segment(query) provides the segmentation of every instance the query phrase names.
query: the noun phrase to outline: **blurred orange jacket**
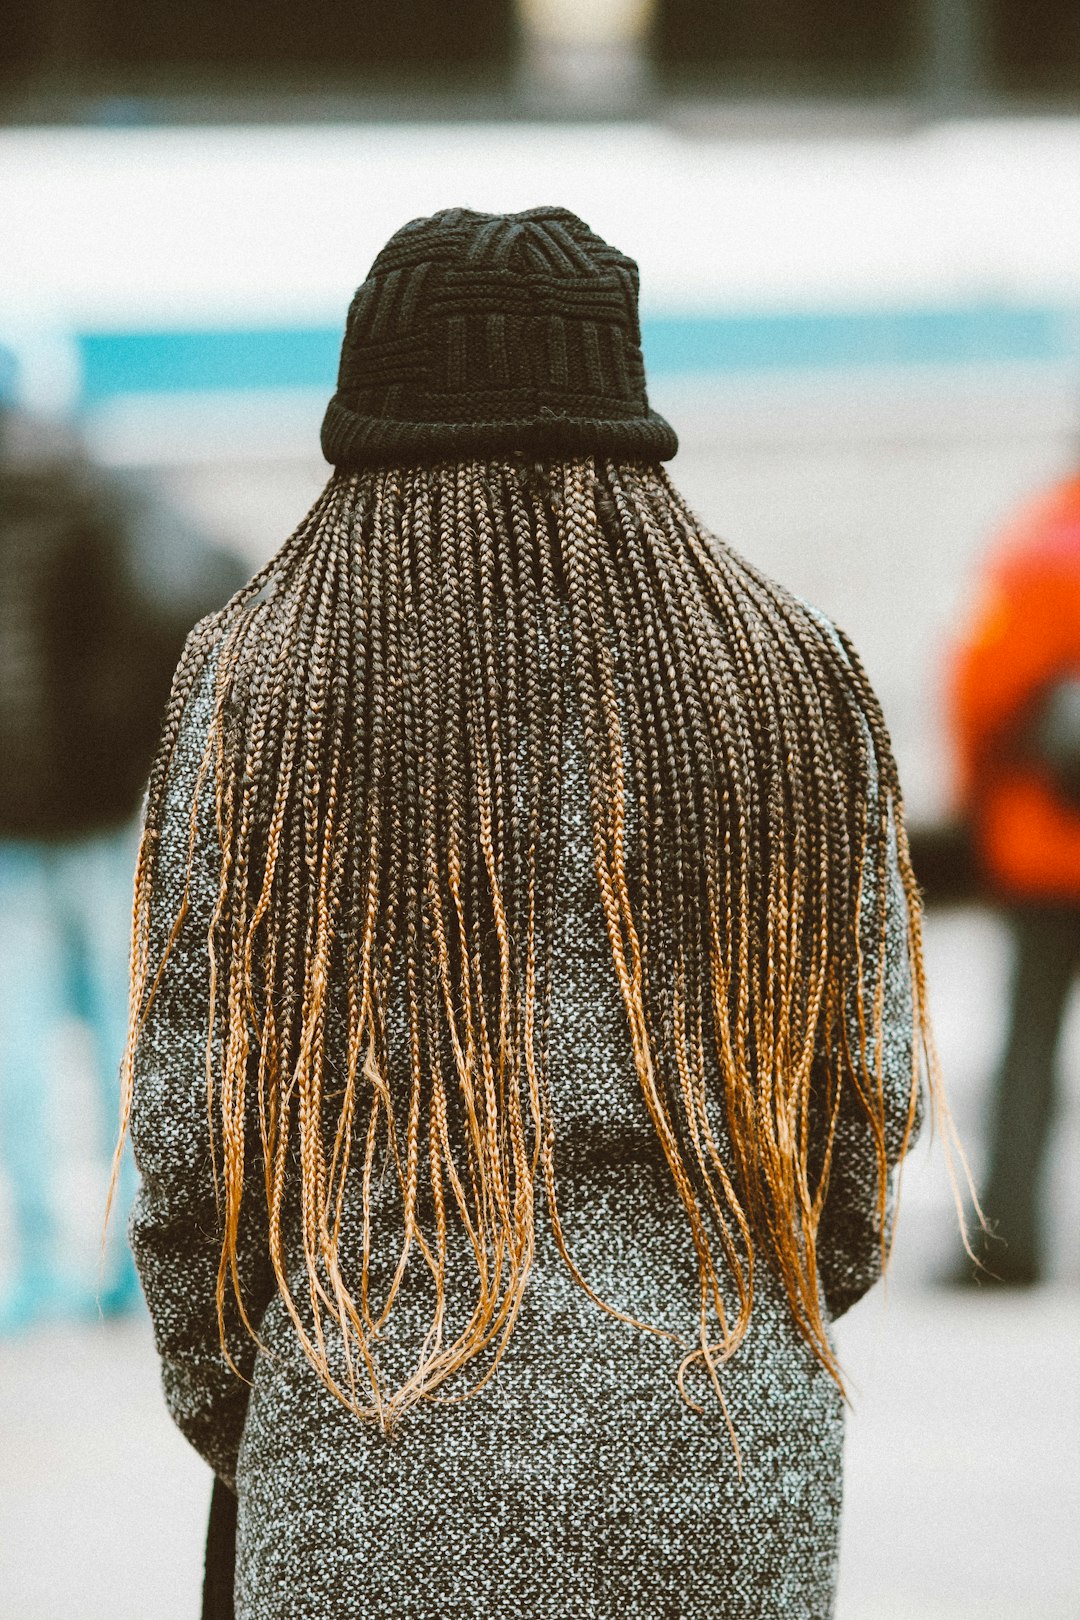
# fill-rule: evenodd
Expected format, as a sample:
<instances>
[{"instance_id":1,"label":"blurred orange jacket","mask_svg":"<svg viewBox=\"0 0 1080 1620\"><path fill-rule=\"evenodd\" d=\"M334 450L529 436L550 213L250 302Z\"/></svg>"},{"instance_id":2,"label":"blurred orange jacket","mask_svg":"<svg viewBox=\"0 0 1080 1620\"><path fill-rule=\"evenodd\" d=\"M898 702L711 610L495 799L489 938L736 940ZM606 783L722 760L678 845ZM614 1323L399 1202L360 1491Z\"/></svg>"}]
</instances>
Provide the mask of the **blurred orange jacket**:
<instances>
[{"instance_id":1,"label":"blurred orange jacket","mask_svg":"<svg viewBox=\"0 0 1080 1620\"><path fill-rule=\"evenodd\" d=\"M988 877L1002 893L1017 898L1080 901L1080 812L1064 800L1025 744L1025 732L1041 699L1060 679L1080 676L1080 476L1058 486L1030 505L1004 532L988 563L979 605L968 637L955 656L951 684L952 714L958 747L963 807L972 824L977 850Z\"/></svg>"}]
</instances>

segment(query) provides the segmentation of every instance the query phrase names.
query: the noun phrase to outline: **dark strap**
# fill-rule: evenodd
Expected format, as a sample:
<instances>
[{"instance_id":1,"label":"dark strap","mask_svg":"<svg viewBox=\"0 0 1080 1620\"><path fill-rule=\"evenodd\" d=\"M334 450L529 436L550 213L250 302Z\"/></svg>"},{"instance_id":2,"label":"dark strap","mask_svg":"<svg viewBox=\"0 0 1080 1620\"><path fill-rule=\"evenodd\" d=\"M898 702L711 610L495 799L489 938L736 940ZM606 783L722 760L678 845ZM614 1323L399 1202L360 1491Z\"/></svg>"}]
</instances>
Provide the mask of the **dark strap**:
<instances>
[{"instance_id":1,"label":"dark strap","mask_svg":"<svg viewBox=\"0 0 1080 1620\"><path fill-rule=\"evenodd\" d=\"M219 1478L215 1477L211 1501L207 1536L203 1590L202 1620L233 1620L237 1508L237 1498Z\"/></svg>"}]
</instances>

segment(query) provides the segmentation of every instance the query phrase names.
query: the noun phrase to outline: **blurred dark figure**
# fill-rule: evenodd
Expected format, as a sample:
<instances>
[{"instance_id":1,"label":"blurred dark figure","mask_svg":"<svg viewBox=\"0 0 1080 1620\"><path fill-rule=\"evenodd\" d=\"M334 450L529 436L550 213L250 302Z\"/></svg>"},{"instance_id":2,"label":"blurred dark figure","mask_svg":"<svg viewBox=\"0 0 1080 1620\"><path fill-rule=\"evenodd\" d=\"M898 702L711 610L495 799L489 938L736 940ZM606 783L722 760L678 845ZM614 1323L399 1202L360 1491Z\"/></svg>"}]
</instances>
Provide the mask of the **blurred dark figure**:
<instances>
[{"instance_id":1,"label":"blurred dark figure","mask_svg":"<svg viewBox=\"0 0 1080 1620\"><path fill-rule=\"evenodd\" d=\"M1024 1286L1038 1281L1045 1261L1039 1209L1043 1168L1056 1100L1056 1055L1070 989L1080 960L1080 476L1057 487L1026 509L1002 537L988 563L981 602L953 672L953 713L973 847L986 882L1004 907L1013 931L1015 955L1007 1040L992 1096L989 1163L982 1204L995 1237L981 1239L979 1258L993 1280ZM970 1269L962 1266L956 1280L969 1280Z\"/></svg>"},{"instance_id":2,"label":"blurred dark figure","mask_svg":"<svg viewBox=\"0 0 1080 1620\"><path fill-rule=\"evenodd\" d=\"M935 908L970 904L985 899L985 880L974 851L970 827L962 819L915 824L909 832L909 847L913 867L925 908Z\"/></svg>"},{"instance_id":3,"label":"blurred dark figure","mask_svg":"<svg viewBox=\"0 0 1080 1620\"><path fill-rule=\"evenodd\" d=\"M55 1096L53 1043L60 1024L75 1016L89 1032L99 1095L103 1153L110 1147L119 1108L118 1070L126 1034L132 870L137 843L135 820L175 662L192 622L224 601L245 576L242 568L179 521L135 481L100 474L61 436L0 405L0 1171L7 1183L14 1253L5 1260L0 1333L46 1316L77 1314L94 1306L94 1278L77 1279L59 1249L60 1175L51 1138L63 1102ZM133 1173L125 1164L100 1296L101 1309L116 1313L135 1303L139 1286L123 1232Z\"/></svg>"}]
</instances>

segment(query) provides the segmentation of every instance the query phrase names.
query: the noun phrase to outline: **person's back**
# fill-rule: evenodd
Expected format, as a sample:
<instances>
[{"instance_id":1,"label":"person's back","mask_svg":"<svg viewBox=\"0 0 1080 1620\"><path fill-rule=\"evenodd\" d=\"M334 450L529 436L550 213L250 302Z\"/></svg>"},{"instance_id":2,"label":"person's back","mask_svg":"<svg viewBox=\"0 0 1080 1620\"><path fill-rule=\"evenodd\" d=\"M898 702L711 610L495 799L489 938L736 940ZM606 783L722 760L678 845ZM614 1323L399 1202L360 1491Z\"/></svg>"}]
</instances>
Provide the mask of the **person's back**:
<instances>
[{"instance_id":1,"label":"person's back","mask_svg":"<svg viewBox=\"0 0 1080 1620\"><path fill-rule=\"evenodd\" d=\"M1080 477L1056 486L1026 507L998 539L983 568L979 600L956 653L951 684L951 707L961 778L962 807L972 820L980 864L991 887L1006 899L1080 905L1080 798L1068 781L1076 772L1076 743L1064 738L1055 750L1054 736L1068 730L1068 688L1080 672Z\"/></svg>"},{"instance_id":2,"label":"person's back","mask_svg":"<svg viewBox=\"0 0 1080 1620\"><path fill-rule=\"evenodd\" d=\"M245 1616L651 1614L811 1617L831 1612L841 1476L842 1398L828 1327L878 1276L886 1239L889 1169L905 1152L918 1112L919 934L894 769L878 708L854 657L828 623L749 568L702 529L658 467L675 436L644 404L633 266L560 209L506 217L451 212L398 232L355 300L323 444L339 472L275 562L188 643L151 792L139 887L141 1033L133 1055L133 1134L144 1181L132 1229L176 1419L239 1500L236 1611ZM208 1079L221 1200L216 1207L207 1125ZM227 1345L249 1388L224 1362L213 1301Z\"/></svg>"},{"instance_id":3,"label":"person's back","mask_svg":"<svg viewBox=\"0 0 1080 1620\"><path fill-rule=\"evenodd\" d=\"M195 619L227 599L244 578L237 562L171 511L151 487L127 475L94 467L68 434L10 408L0 411L0 758L0 838L69 839L129 825L138 808L179 649Z\"/></svg>"}]
</instances>

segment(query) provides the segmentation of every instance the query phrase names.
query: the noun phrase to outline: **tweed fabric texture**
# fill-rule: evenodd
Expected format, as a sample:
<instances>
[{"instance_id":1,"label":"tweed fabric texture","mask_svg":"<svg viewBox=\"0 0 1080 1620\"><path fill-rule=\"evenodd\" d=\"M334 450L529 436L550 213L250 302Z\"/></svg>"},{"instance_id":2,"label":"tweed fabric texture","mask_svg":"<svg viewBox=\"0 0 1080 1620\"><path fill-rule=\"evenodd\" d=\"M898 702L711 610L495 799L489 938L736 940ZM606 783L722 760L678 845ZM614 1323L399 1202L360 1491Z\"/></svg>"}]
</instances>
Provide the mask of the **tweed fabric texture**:
<instances>
[{"instance_id":1,"label":"tweed fabric texture","mask_svg":"<svg viewBox=\"0 0 1080 1620\"><path fill-rule=\"evenodd\" d=\"M520 450L545 458L598 454L622 460L666 460L675 454L678 440L669 424L648 406L640 341L637 265L564 208L549 207L500 216L453 208L403 226L382 249L349 308L336 391L324 417L321 442L326 459L338 467L489 457Z\"/></svg>"},{"instance_id":2,"label":"tweed fabric texture","mask_svg":"<svg viewBox=\"0 0 1080 1620\"><path fill-rule=\"evenodd\" d=\"M243 1287L259 1329L261 1350L236 1333L236 1359L251 1388L228 1370L219 1347L213 1300L221 1244L206 1133L207 929L216 891L212 802L203 802L189 912L138 1048L132 1135L143 1180L130 1230L162 1357L165 1397L180 1429L239 1497L235 1612L243 1620L340 1620L386 1614L417 1620L544 1620L678 1617L689 1620L825 1620L833 1611L841 1489L843 1406L837 1388L797 1334L780 1287L765 1263L758 1264L752 1328L722 1381L744 1460L740 1479L721 1412L702 1381L692 1387L705 1410L693 1413L675 1390L676 1349L602 1313L568 1276L538 1211L538 1252L520 1319L497 1377L468 1402L413 1408L391 1438L347 1413L316 1378L271 1279L258 1217L249 1210L239 1246ZM601 1296L660 1327L691 1331L697 1278L687 1226L639 1092L595 886L582 737L572 708L568 718L551 1059L562 1213L573 1257ZM843 1116L820 1251L827 1308L836 1316L879 1276L875 1151L859 1114ZM170 782L153 906L158 947L184 889L190 797L212 712L212 668L188 704ZM911 1056L911 1004L902 891L893 872L886 971L884 1072L892 1157L903 1139ZM389 1322L384 1354L390 1371L411 1365L431 1301L407 1289ZM295 1297L305 1294L302 1245L296 1228L286 1240ZM373 1232L396 1219L391 1177L373 1216Z\"/></svg>"}]
</instances>

